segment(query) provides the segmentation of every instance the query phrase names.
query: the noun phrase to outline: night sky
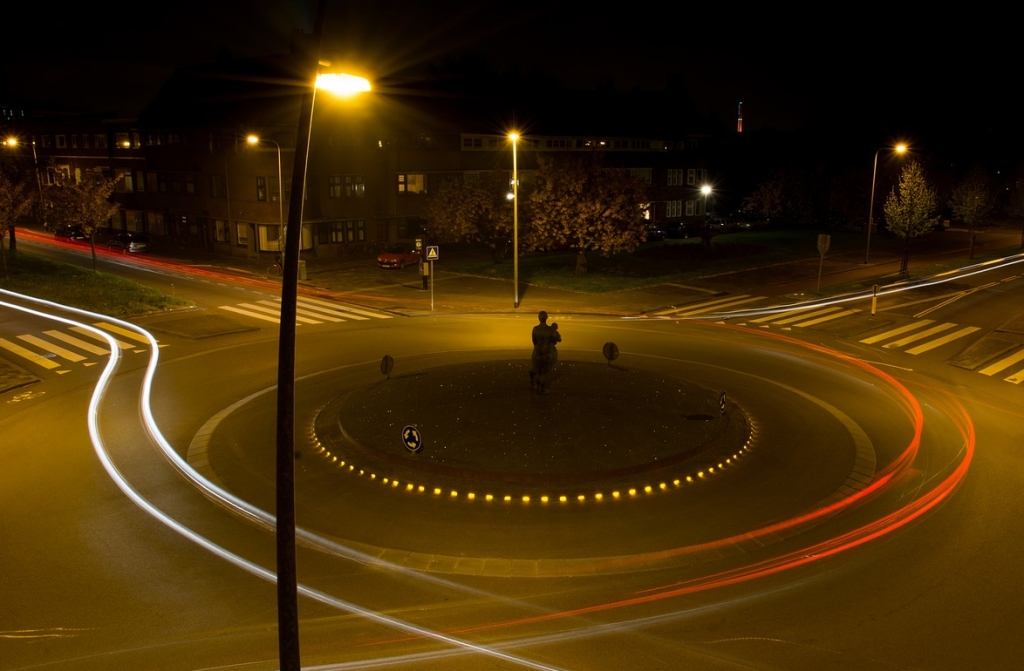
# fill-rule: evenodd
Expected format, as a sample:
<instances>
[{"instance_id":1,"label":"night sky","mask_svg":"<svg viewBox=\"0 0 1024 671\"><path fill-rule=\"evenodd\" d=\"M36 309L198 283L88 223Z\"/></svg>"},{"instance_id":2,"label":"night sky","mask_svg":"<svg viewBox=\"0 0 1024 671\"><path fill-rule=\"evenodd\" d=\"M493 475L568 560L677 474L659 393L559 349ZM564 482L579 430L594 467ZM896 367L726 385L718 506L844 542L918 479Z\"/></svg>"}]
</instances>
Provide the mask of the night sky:
<instances>
[{"instance_id":1,"label":"night sky","mask_svg":"<svg viewBox=\"0 0 1024 671\"><path fill-rule=\"evenodd\" d=\"M608 12L589 2L506 3L402 2L387 0L368 3L333 2L327 15L326 48L363 62L378 77L413 77L445 60L473 53L497 68L544 74L571 88L590 89L611 84L618 90L663 88L670 79L684 83L700 113L733 127L737 103L744 101L744 129L810 130L828 134L824 146L849 133L883 144L894 139L955 145L968 151L975 145L1017 146L1019 69L1011 18L970 8L957 16L896 10L889 6L822 6L812 11L781 7L753 10L723 3L707 10L690 3L655 12L653 3L617 4ZM57 7L49 3L27 3L14 10L17 30L6 29L0 78L0 99L4 103L56 103L134 117L176 67L213 61L224 51L237 58L284 52L293 29L312 29L314 2L183 1L157 5L118 1Z\"/></svg>"}]
</instances>

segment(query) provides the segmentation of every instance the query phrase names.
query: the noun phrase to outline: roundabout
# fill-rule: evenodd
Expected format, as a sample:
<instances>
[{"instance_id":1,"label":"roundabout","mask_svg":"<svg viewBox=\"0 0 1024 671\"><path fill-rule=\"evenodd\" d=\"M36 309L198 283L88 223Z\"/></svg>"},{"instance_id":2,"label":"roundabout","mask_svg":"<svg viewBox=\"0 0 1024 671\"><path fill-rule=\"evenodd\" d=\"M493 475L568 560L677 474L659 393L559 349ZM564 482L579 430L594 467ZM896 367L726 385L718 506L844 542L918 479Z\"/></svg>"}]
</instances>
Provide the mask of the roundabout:
<instances>
[{"instance_id":1,"label":"roundabout","mask_svg":"<svg viewBox=\"0 0 1024 671\"><path fill-rule=\"evenodd\" d=\"M921 410L902 385L877 369L824 348L729 327L690 325L684 342L676 336L680 326L635 329L650 347L641 355L628 346L615 368L600 362L600 348L564 351L547 394L531 393L527 382L528 358L517 350L423 351L398 357L400 372L385 381L366 363L308 374L298 386L307 443L298 449L296 483L299 524L308 531L394 565L441 573L501 576L558 576L646 570L772 555L772 547L823 526L836 533L849 533L870 506L887 507L886 494L912 464L921 441ZM238 433L261 434L272 432L271 394L256 394L202 430L209 444L189 452L206 454L210 468L232 493L265 509L272 508L272 473L247 450L227 438ZM743 349L709 347L723 327L731 337L749 341ZM407 426L415 426L423 438L422 450L410 452L401 439ZM719 388L730 390L724 414L718 409ZM813 389L801 389L803 380L813 380ZM597 327L590 340L605 334Z\"/></svg>"}]
</instances>

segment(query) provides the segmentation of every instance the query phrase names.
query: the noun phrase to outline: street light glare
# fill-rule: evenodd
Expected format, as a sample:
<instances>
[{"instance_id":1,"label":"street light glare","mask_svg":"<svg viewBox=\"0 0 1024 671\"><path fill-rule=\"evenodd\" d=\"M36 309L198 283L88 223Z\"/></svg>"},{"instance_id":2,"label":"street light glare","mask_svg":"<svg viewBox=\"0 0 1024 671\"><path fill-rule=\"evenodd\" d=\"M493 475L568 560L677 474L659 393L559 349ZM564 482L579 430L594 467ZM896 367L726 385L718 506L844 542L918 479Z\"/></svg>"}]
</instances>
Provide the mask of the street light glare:
<instances>
[{"instance_id":1,"label":"street light glare","mask_svg":"<svg viewBox=\"0 0 1024 671\"><path fill-rule=\"evenodd\" d=\"M895 150L897 153L901 154L906 152L907 151L907 147L906 145L901 143L901 144L896 145Z\"/></svg>"},{"instance_id":2,"label":"street light glare","mask_svg":"<svg viewBox=\"0 0 1024 671\"><path fill-rule=\"evenodd\" d=\"M316 87L340 96L350 96L371 90L370 82L365 78L349 74L333 73L317 74L316 83Z\"/></svg>"},{"instance_id":3,"label":"street light glare","mask_svg":"<svg viewBox=\"0 0 1024 671\"><path fill-rule=\"evenodd\" d=\"M19 143L17 139L18 138L10 137L4 140L4 144L8 145L9 146L17 146Z\"/></svg>"},{"instance_id":4,"label":"street light glare","mask_svg":"<svg viewBox=\"0 0 1024 671\"><path fill-rule=\"evenodd\" d=\"M512 142L516 142L519 138L519 134L515 132L511 132L513 133L509 133L508 137Z\"/></svg>"},{"instance_id":5,"label":"street light glare","mask_svg":"<svg viewBox=\"0 0 1024 671\"><path fill-rule=\"evenodd\" d=\"M711 193L712 189L709 185L703 185L701 188L701 193L705 195L705 196Z\"/></svg>"},{"instance_id":6,"label":"street light glare","mask_svg":"<svg viewBox=\"0 0 1024 671\"><path fill-rule=\"evenodd\" d=\"M246 143L253 145L260 143L260 137L254 134L250 134L246 136Z\"/></svg>"}]
</instances>

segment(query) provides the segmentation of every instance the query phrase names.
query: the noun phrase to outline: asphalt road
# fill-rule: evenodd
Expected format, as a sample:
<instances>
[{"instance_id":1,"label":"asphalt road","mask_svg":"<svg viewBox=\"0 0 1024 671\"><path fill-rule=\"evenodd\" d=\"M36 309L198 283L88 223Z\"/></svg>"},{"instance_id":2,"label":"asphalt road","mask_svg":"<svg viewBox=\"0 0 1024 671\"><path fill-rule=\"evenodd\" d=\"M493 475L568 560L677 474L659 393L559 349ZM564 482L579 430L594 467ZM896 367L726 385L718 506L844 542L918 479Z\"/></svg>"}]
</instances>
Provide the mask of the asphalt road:
<instances>
[{"instance_id":1,"label":"asphalt road","mask_svg":"<svg viewBox=\"0 0 1024 671\"><path fill-rule=\"evenodd\" d=\"M311 434L299 430L299 523L309 531L299 554L304 665L326 668L656 668L903 669L1016 668L1023 649L1015 633L1021 612L1019 565L1020 387L984 370L1000 353L972 366L953 365L986 338L1012 342L1020 280L1012 268L963 281L950 291L930 288L883 297L875 316L862 300L853 314L803 327L810 319L767 312L697 323L560 314L563 360L601 363L600 345L613 339L623 352L617 364L728 391L732 412L743 411L757 432L749 455L692 485L629 495L626 480L602 481L603 504L588 487L586 503L488 503L467 498L467 491L418 494L340 469L318 450ZM153 347L125 348L97 406L95 439L89 435L85 409L107 363L40 371L41 383L3 394L2 507L0 666L6 669L55 668L276 669L275 590L259 571L273 569L273 541L264 524L201 492L183 476L174 454L260 510L272 510L272 391L276 341L273 326L235 312L229 320L249 328L190 338L183 324L149 324L161 343L150 406L170 451L164 454L140 415L140 399ZM380 382L379 356L391 353L403 375L459 363L528 355L529 315L367 318L299 327L299 427L313 427L316 414L329 400ZM175 278L176 288L208 307L249 301L264 289ZM43 318L5 308L3 334L54 330ZM887 348L922 329L879 337L923 320L952 325L930 337ZM189 451L205 428L211 429L204 466ZM907 351L969 327L978 330L916 353ZM152 510L136 504L114 483L120 477ZM869 447L874 460L869 478L855 466ZM686 304L695 310L707 298L693 293Z\"/></svg>"}]
</instances>

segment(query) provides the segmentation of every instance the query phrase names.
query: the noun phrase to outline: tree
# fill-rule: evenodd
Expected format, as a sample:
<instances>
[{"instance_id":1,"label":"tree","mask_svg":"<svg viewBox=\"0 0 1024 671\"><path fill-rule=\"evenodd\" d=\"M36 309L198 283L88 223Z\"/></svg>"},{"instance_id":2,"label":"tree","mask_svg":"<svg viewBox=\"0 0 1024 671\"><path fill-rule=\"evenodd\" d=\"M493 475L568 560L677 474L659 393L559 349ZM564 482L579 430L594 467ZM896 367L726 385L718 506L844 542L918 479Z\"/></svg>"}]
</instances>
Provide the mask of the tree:
<instances>
[{"instance_id":1,"label":"tree","mask_svg":"<svg viewBox=\"0 0 1024 671\"><path fill-rule=\"evenodd\" d=\"M903 168L900 177L898 187L893 188L884 205L883 211L887 226L891 232L904 239L904 250L900 273L907 273L909 254L909 239L924 234L932 229L936 220L934 215L937 199L935 190L929 184L918 161L912 161Z\"/></svg>"},{"instance_id":2,"label":"tree","mask_svg":"<svg viewBox=\"0 0 1024 671\"><path fill-rule=\"evenodd\" d=\"M438 241L481 242L490 248L497 262L512 236L513 222L512 204L508 198L509 186L505 171L482 173L478 179L466 180L455 177L444 180L429 197L424 207L424 213L430 235ZM520 199L524 192L520 188Z\"/></svg>"},{"instance_id":3,"label":"tree","mask_svg":"<svg viewBox=\"0 0 1024 671\"><path fill-rule=\"evenodd\" d=\"M527 248L543 250L567 246L577 251L575 275L586 274L586 251L600 251L606 255L623 251L631 251L646 239L647 229L642 210L647 201L647 186L626 169L604 169L601 156L597 154L577 156L567 154L553 157L539 156L536 182L528 198L531 227L526 239Z\"/></svg>"},{"instance_id":4,"label":"tree","mask_svg":"<svg viewBox=\"0 0 1024 671\"><path fill-rule=\"evenodd\" d=\"M6 171L0 170L0 250L5 278L9 278L9 270L7 262L7 254L4 240L16 224L17 220L29 210L33 202L32 185L28 178L17 179Z\"/></svg>"},{"instance_id":5,"label":"tree","mask_svg":"<svg viewBox=\"0 0 1024 671\"><path fill-rule=\"evenodd\" d=\"M66 177L46 189L44 197L49 213L46 224L52 231L60 226L79 227L90 240L93 263L93 269L96 270L95 234L98 228L103 227L119 210L119 206L109 200L119 179L104 178L98 173L86 173L80 182Z\"/></svg>"},{"instance_id":6,"label":"tree","mask_svg":"<svg viewBox=\"0 0 1024 671\"><path fill-rule=\"evenodd\" d=\"M975 233L975 225L989 215L995 204L994 195L990 187L988 175L979 165L970 170L953 190L949 201L949 205L954 217L967 224L970 230L970 258L974 259Z\"/></svg>"}]
</instances>

